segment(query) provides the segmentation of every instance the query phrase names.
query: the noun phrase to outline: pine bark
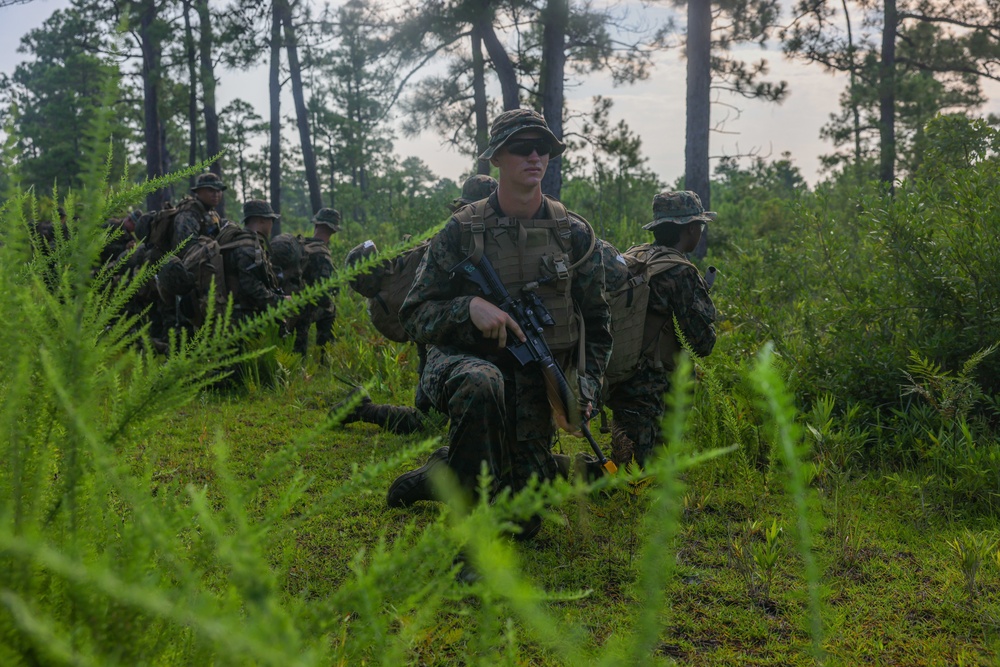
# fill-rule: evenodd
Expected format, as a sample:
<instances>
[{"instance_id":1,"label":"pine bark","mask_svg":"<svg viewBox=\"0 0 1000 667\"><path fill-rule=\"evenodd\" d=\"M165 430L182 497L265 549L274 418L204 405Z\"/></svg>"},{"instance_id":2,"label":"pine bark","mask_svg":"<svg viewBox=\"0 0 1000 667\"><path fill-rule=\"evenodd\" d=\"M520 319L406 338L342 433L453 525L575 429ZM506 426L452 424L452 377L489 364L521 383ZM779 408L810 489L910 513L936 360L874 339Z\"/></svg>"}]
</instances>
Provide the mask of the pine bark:
<instances>
[{"instance_id":1,"label":"pine bark","mask_svg":"<svg viewBox=\"0 0 1000 667\"><path fill-rule=\"evenodd\" d=\"M569 20L569 0L548 0L543 16L543 36L542 69L540 81L543 114L550 129L557 138L563 139L563 113L566 57L565 50L566 33ZM561 156L550 159L548 167L542 181L542 192L558 199L562 191Z\"/></svg>"},{"instance_id":2,"label":"pine bark","mask_svg":"<svg viewBox=\"0 0 1000 667\"><path fill-rule=\"evenodd\" d=\"M482 39L497 75L501 88L504 111L520 108L517 76L512 63L503 45L497 36L493 26L489 21L480 21L479 27Z\"/></svg>"},{"instance_id":3,"label":"pine bark","mask_svg":"<svg viewBox=\"0 0 1000 667\"><path fill-rule=\"evenodd\" d=\"M293 98L295 106L303 160L311 207L314 214L323 206L322 195L319 182L316 158L312 143L311 133L308 112L304 98L304 89L301 73L301 67L298 55L296 34L289 5L283 1L283 21Z\"/></svg>"},{"instance_id":4,"label":"pine bark","mask_svg":"<svg viewBox=\"0 0 1000 667\"><path fill-rule=\"evenodd\" d=\"M198 113L197 100L198 77L195 61L195 45L190 17L191 11L191 0L185 0L183 6L183 13L185 37L185 49L188 68L189 83L188 100L188 115L189 137L188 166L195 164L198 160L198 138L197 117ZM196 177L192 175L189 179L189 185L193 186Z\"/></svg>"},{"instance_id":5,"label":"pine bark","mask_svg":"<svg viewBox=\"0 0 1000 667\"><path fill-rule=\"evenodd\" d=\"M212 53L214 42L214 36L211 23L212 19L208 5L208 0L197 0L197 8L200 24L199 52L201 76L201 83L203 94L206 150L208 156L215 156L221 151L220 132L216 101L216 83ZM210 164L210 170L221 178L223 177L221 161L216 160Z\"/></svg>"},{"instance_id":6,"label":"pine bark","mask_svg":"<svg viewBox=\"0 0 1000 667\"><path fill-rule=\"evenodd\" d=\"M880 180L889 186L891 193L895 177L894 169L896 156L895 138L895 51L897 20L896 0L884 0L884 22L881 49L880 78Z\"/></svg>"},{"instance_id":7,"label":"pine bark","mask_svg":"<svg viewBox=\"0 0 1000 667\"><path fill-rule=\"evenodd\" d=\"M281 43L281 9L279 0L274 0L272 4L270 39L270 70L269 75L270 121L269 182L270 204L275 212L281 212L281 139L280 94L281 90L280 69ZM273 227L280 231L280 218Z\"/></svg>"},{"instance_id":8,"label":"pine bark","mask_svg":"<svg viewBox=\"0 0 1000 667\"><path fill-rule=\"evenodd\" d=\"M490 161L478 158L488 146L488 131L487 102L485 80L485 63L482 51L482 38L480 28L474 27L471 34L472 63L473 67L473 94L477 152L476 163L476 173L486 175L490 173Z\"/></svg>"},{"instance_id":9,"label":"pine bark","mask_svg":"<svg viewBox=\"0 0 1000 667\"><path fill-rule=\"evenodd\" d=\"M154 0L146 0L142 6L139 29L141 50L143 58L142 71L144 102L144 138L146 146L146 174L148 179L153 179L164 174L164 156L159 108L159 82L161 46L153 34L153 24L157 18L158 6ZM169 190L159 189L147 195L146 205L148 210L161 210L169 197Z\"/></svg>"},{"instance_id":10,"label":"pine bark","mask_svg":"<svg viewBox=\"0 0 1000 667\"><path fill-rule=\"evenodd\" d=\"M686 55L687 62L685 164L685 188L698 194L706 210L710 208L709 139L710 125L711 41L712 8L710 0L689 0L687 10L687 32ZM708 236L707 229L694 253L699 257L704 257L707 247Z\"/></svg>"}]
</instances>

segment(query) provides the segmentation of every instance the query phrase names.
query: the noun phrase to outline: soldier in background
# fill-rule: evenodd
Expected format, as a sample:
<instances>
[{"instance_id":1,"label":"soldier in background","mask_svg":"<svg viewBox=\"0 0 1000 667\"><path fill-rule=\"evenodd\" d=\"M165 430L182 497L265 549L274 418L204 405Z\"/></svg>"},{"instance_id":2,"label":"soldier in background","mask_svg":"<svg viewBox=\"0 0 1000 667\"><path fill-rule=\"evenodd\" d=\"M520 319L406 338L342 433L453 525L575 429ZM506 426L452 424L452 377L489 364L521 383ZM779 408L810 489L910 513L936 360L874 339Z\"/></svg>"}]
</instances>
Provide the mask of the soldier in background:
<instances>
[{"instance_id":1,"label":"soldier in background","mask_svg":"<svg viewBox=\"0 0 1000 667\"><path fill-rule=\"evenodd\" d=\"M200 174L191 190L192 195L179 202L173 222L172 248L176 248L188 238L204 235L214 237L218 234L222 226L222 221L215 208L221 204L224 190L228 189L217 175L209 172Z\"/></svg>"},{"instance_id":2,"label":"soldier in background","mask_svg":"<svg viewBox=\"0 0 1000 667\"><path fill-rule=\"evenodd\" d=\"M304 259L303 257L302 286L309 286L329 279L333 274L333 264L329 243L333 235L341 230L341 215L337 210L330 208L321 208L312 219L314 230L313 237L303 240ZM295 351L305 355L307 350L309 331L312 322L316 323L316 345L321 348L334 340L332 328L336 317L336 305L333 299L337 293L336 288L331 288L301 316L295 327Z\"/></svg>"},{"instance_id":3,"label":"soldier in background","mask_svg":"<svg viewBox=\"0 0 1000 667\"><path fill-rule=\"evenodd\" d=\"M421 390L418 377L418 387L415 399L415 407L373 403L367 394L362 395L361 402L342 420L342 424L357 422L372 423L397 434L408 434L423 429L425 418L430 409L430 401ZM362 275L355 277L350 284L352 289L368 299L368 311L374 325L387 337L396 340L398 331L405 334L398 322L398 313L385 313L378 302L384 276L399 269L399 258L381 263ZM497 188L497 181L489 175L476 174L468 178L464 183L459 197L453 199L448 208L454 213L463 207L491 196ZM377 246L370 240L353 248L345 260L348 267L377 254ZM419 359L418 376L422 374L426 358L426 346L417 343ZM353 398L349 397L334 406L332 411L336 411ZM391 319L391 332L382 331L387 319ZM363 392L362 388L356 387L351 394Z\"/></svg>"},{"instance_id":4,"label":"soldier in background","mask_svg":"<svg viewBox=\"0 0 1000 667\"><path fill-rule=\"evenodd\" d=\"M174 247L178 246L191 236L216 236L222 227L222 221L215 209L222 201L222 194L227 188L220 178L209 171L198 176L191 191L192 197L185 197L177 206L177 214L174 218Z\"/></svg>"},{"instance_id":5,"label":"soldier in background","mask_svg":"<svg viewBox=\"0 0 1000 667\"><path fill-rule=\"evenodd\" d=\"M236 321L257 315L272 306L289 297L282 294L269 257L269 241L274 220L279 218L266 200L250 200L243 204L242 228L232 224L226 225L220 233L217 239L223 258L228 292L232 295L234 304L233 316Z\"/></svg>"},{"instance_id":6,"label":"soldier in background","mask_svg":"<svg viewBox=\"0 0 1000 667\"><path fill-rule=\"evenodd\" d=\"M459 209L465 206L489 197L497 188L497 180L488 175L477 174L468 178L464 183L459 197L452 200L449 208L453 213Z\"/></svg>"},{"instance_id":7,"label":"soldier in background","mask_svg":"<svg viewBox=\"0 0 1000 667\"><path fill-rule=\"evenodd\" d=\"M695 267L685 260L651 277L642 352L636 372L630 378L611 387L607 405L613 410L612 433L612 459L621 466L634 459L643 466L662 442L661 419L665 409L663 397L670 389L670 377L681 348L674 325L675 319L692 351L699 356L711 354L716 338L714 324L716 312L705 281ZM655 235L651 250L682 260L695 249L708 222L715 218L715 212L705 211L697 194L691 191L666 191L655 196L653 202L654 220L642 227Z\"/></svg>"}]
</instances>

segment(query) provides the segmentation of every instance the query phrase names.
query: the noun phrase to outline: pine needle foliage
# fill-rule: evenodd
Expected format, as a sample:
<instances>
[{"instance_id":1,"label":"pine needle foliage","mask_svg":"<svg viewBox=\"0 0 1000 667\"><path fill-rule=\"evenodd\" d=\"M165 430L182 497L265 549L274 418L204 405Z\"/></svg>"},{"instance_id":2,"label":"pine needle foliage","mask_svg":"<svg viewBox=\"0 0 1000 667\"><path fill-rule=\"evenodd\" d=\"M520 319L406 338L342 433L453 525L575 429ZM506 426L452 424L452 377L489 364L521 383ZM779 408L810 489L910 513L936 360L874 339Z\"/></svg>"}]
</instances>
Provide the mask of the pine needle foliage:
<instances>
[{"instance_id":1,"label":"pine needle foliage","mask_svg":"<svg viewBox=\"0 0 1000 667\"><path fill-rule=\"evenodd\" d=\"M506 534L512 521L570 504L584 492L627 488L636 476L600 481L591 489L561 481L487 503L485 493L472 507L456 502L440 519L420 528L412 524L393 540L383 539L371 552L358 552L343 583L326 599L313 599L307 590L289 594L289 565L296 533L347 495L370 493L378 480L410 458L435 446L433 439L359 468L332 493L319 498L309 493L313 481L298 468L299 457L328 431L334 419L304 430L262 462L252 480L234 477L228 462L232 445L219 434L207 434L203 444L213 461L211 477L200 483L157 485L155 425L205 393L219 375L248 358L238 344L284 314L280 307L265 318L230 326L227 313L193 337L176 337L166 359L145 352L143 330L109 312L133 286L92 271L105 238L101 225L109 198L97 187L82 195L90 204L49 256L35 251L29 221L34 202L29 193L8 208L0 266L10 288L3 295L2 365L0 425L7 468L2 472L0 658L6 664L299 664L420 663L425 652L438 656L435 637L459 645L454 661L469 664L520 664L525 640L537 646L542 662L557 664L632 664L650 659L658 641L669 573L662 556L672 550L683 501L681 473L729 450L696 451L689 445L691 365L681 364L668 423L672 448L651 465L639 584L642 593L633 628L598 646L589 629L561 619L552 606L588 596L588 590L545 591L527 577ZM456 558L465 553L482 579L470 585L456 582Z\"/></svg>"}]
</instances>

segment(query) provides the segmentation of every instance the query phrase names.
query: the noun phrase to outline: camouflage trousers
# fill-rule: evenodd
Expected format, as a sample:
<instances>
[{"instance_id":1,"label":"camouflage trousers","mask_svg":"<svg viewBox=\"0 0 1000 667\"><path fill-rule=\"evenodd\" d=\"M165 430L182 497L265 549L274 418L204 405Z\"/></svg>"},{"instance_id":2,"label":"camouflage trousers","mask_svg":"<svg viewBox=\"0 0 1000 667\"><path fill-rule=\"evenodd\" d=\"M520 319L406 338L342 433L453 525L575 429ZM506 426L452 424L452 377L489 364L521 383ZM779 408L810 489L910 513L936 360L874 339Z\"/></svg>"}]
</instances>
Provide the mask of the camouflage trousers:
<instances>
[{"instance_id":1,"label":"camouflage trousers","mask_svg":"<svg viewBox=\"0 0 1000 667\"><path fill-rule=\"evenodd\" d=\"M479 487L477 479L484 464L495 483L494 492L507 487L516 491L523 487L533 475L543 480L555 478L557 471L556 463L551 453L554 426L540 369L517 368L513 358L508 362L505 356L490 360L454 348L433 346L428 349L427 359L420 382L422 392L432 407L450 417L448 439L450 447L448 464L464 489L473 492Z\"/></svg>"},{"instance_id":2,"label":"camouflage trousers","mask_svg":"<svg viewBox=\"0 0 1000 667\"><path fill-rule=\"evenodd\" d=\"M308 350L309 332L311 324L315 322L317 330L316 339L316 345L321 348L326 344L334 341L332 330L336 315L336 306L332 304L327 308L313 307L311 311L307 310L299 316L294 325L295 340L294 351L304 356Z\"/></svg>"},{"instance_id":3,"label":"camouflage trousers","mask_svg":"<svg viewBox=\"0 0 1000 667\"><path fill-rule=\"evenodd\" d=\"M656 448L663 443L661 420L665 410L663 397L670 389L669 373L642 367L628 380L611 387L606 405L613 410L612 437L612 457L617 465L629 464L633 455L640 465L644 465Z\"/></svg>"},{"instance_id":4,"label":"camouflage trousers","mask_svg":"<svg viewBox=\"0 0 1000 667\"><path fill-rule=\"evenodd\" d=\"M410 434L425 429L425 417L431 410L432 404L429 398L424 392L422 384L419 379L423 374L427 359L427 347L422 344L416 344L419 360L418 371L418 382L415 397L415 407L388 404L362 403L355 411L354 415L358 421L375 424L384 429L397 434Z\"/></svg>"}]
</instances>

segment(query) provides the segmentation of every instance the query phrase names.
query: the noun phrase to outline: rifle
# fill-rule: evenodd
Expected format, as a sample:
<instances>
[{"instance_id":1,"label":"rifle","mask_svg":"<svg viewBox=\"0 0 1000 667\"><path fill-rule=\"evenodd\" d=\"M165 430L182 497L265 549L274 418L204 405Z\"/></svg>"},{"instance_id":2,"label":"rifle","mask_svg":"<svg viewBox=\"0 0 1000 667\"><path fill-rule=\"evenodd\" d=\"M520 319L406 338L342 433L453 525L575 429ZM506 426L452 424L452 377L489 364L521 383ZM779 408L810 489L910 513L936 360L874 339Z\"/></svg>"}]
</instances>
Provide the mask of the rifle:
<instances>
[{"instance_id":1,"label":"rifle","mask_svg":"<svg viewBox=\"0 0 1000 667\"><path fill-rule=\"evenodd\" d=\"M554 326L554 321L535 291L526 286L521 288L521 298L513 298L508 292L487 257L483 256L476 265L469 256L450 270L452 274L463 276L476 284L486 299L500 308L516 321L526 336L526 340L522 342L513 337L508 338L506 347L523 367L536 361L541 369L547 386L560 402L568 420L572 419L576 398L563 371L555 360L543 334L544 326ZM585 419L580 419L580 429L603 467L613 475L618 469L613 462L606 458L593 437ZM582 416L578 409L575 414Z\"/></svg>"}]
</instances>

